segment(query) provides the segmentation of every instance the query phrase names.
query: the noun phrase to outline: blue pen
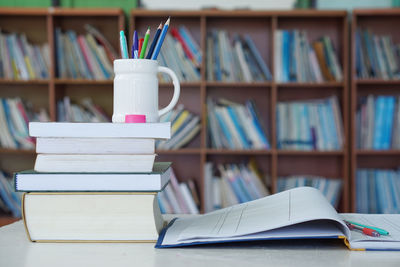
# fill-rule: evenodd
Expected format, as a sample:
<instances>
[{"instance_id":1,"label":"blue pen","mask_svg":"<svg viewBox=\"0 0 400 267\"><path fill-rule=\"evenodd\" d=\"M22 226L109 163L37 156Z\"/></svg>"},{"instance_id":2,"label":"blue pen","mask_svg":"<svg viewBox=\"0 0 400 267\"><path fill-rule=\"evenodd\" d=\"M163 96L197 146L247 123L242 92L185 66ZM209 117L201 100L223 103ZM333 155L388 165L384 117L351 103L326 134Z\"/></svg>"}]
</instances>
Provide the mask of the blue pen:
<instances>
[{"instance_id":1,"label":"blue pen","mask_svg":"<svg viewBox=\"0 0 400 267\"><path fill-rule=\"evenodd\" d=\"M165 23L162 31L158 40L154 51L151 58L152 60L156 60L161 49L161 47L163 43L165 37L169 27L170 19L169 17L166 23Z\"/></svg>"},{"instance_id":2,"label":"blue pen","mask_svg":"<svg viewBox=\"0 0 400 267\"><path fill-rule=\"evenodd\" d=\"M120 33L120 41L121 55L123 59L128 59L129 55L128 57L127 44L126 38L124 34L124 31L121 30Z\"/></svg>"},{"instance_id":3,"label":"blue pen","mask_svg":"<svg viewBox=\"0 0 400 267\"><path fill-rule=\"evenodd\" d=\"M139 58L138 51L139 47L138 40L138 35L136 30L135 29L133 37L132 54L132 58L137 59Z\"/></svg>"}]
</instances>

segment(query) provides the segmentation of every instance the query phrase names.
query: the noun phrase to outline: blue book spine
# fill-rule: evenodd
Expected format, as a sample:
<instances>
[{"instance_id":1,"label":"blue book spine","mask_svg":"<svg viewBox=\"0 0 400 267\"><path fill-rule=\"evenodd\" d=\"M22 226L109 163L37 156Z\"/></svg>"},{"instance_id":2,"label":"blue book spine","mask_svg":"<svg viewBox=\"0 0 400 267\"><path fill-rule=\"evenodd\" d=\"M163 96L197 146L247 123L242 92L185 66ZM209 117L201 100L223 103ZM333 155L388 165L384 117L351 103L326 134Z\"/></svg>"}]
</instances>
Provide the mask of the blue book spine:
<instances>
[{"instance_id":1,"label":"blue book spine","mask_svg":"<svg viewBox=\"0 0 400 267\"><path fill-rule=\"evenodd\" d=\"M214 49L214 54L213 52L214 60L214 71L216 79L216 81L221 81L222 79L222 75L219 58L218 39L218 35L217 31L213 31L212 33Z\"/></svg>"},{"instance_id":2,"label":"blue book spine","mask_svg":"<svg viewBox=\"0 0 400 267\"><path fill-rule=\"evenodd\" d=\"M16 147L16 148L20 148L20 144L18 142L16 138L17 132L11 119L11 116L9 106L7 102L7 99L3 98L1 100L3 105L4 113L6 120L8 129L12 137L12 139ZM4 127L3 125L2 127Z\"/></svg>"},{"instance_id":3,"label":"blue book spine","mask_svg":"<svg viewBox=\"0 0 400 267\"><path fill-rule=\"evenodd\" d=\"M4 179L0 173L0 197L1 199L7 207L12 213L14 217L21 217L21 212L18 205L14 201L11 196L9 191L7 189L7 184L6 186L7 181Z\"/></svg>"},{"instance_id":4,"label":"blue book spine","mask_svg":"<svg viewBox=\"0 0 400 267\"><path fill-rule=\"evenodd\" d=\"M375 52L373 50L373 42L371 39L371 37L367 30L365 30L363 35L366 46L368 57L371 67L371 74L373 77L377 77L378 74L377 69L377 64L375 56Z\"/></svg>"},{"instance_id":5,"label":"blue book spine","mask_svg":"<svg viewBox=\"0 0 400 267\"><path fill-rule=\"evenodd\" d=\"M253 200L253 199L249 191L248 190L246 183L243 179L242 177L238 176L237 175L236 179L238 182L240 188L246 200L244 201L247 202Z\"/></svg>"},{"instance_id":6,"label":"blue book spine","mask_svg":"<svg viewBox=\"0 0 400 267\"><path fill-rule=\"evenodd\" d=\"M229 130L229 129L225 123L222 117L218 112L217 110L214 110L214 113L221 128L229 144L229 148L234 149L235 147L234 142L233 144L233 139Z\"/></svg>"},{"instance_id":7,"label":"blue book spine","mask_svg":"<svg viewBox=\"0 0 400 267\"><path fill-rule=\"evenodd\" d=\"M395 97L391 96L390 96L386 98L387 105L386 106L385 124L385 136L383 144L383 149L390 149L391 147L392 133L393 127L393 123L395 107Z\"/></svg>"},{"instance_id":8,"label":"blue book spine","mask_svg":"<svg viewBox=\"0 0 400 267\"><path fill-rule=\"evenodd\" d=\"M317 106L319 122L321 130L321 136L317 136L318 139L321 140L322 148L325 149L329 149L329 145L328 143L329 139L328 132L329 130L327 125L326 120L324 109L325 108L323 104L318 104L318 106Z\"/></svg>"},{"instance_id":9,"label":"blue book spine","mask_svg":"<svg viewBox=\"0 0 400 267\"><path fill-rule=\"evenodd\" d=\"M282 32L282 70L283 82L287 82L290 81L289 76L289 50L290 52L289 43L289 32L284 30Z\"/></svg>"},{"instance_id":10,"label":"blue book spine","mask_svg":"<svg viewBox=\"0 0 400 267\"><path fill-rule=\"evenodd\" d=\"M390 200L392 204L392 209L391 213L398 213L399 211L399 207L400 203L397 202L398 195L397 197L398 192L396 191L399 189L396 189L397 185L395 181L396 177L396 173L394 171L390 171L389 174L388 180L388 184L390 192L390 194L392 197Z\"/></svg>"},{"instance_id":11,"label":"blue book spine","mask_svg":"<svg viewBox=\"0 0 400 267\"><path fill-rule=\"evenodd\" d=\"M378 150L383 148L382 147L383 135L384 116L385 102L385 98L381 96L378 96L375 101L375 115L374 122L375 128L374 126L373 144L373 148Z\"/></svg>"},{"instance_id":12,"label":"blue book spine","mask_svg":"<svg viewBox=\"0 0 400 267\"><path fill-rule=\"evenodd\" d=\"M360 32L357 28L356 35L356 42L355 46L356 54L356 69L357 77L361 78L363 76L362 73L362 68L361 61L362 53L360 39Z\"/></svg>"},{"instance_id":13,"label":"blue book spine","mask_svg":"<svg viewBox=\"0 0 400 267\"><path fill-rule=\"evenodd\" d=\"M289 32L289 53L288 58L289 56L289 80L292 81L296 81L296 76L297 70L295 52L295 32L291 31L293 32Z\"/></svg>"},{"instance_id":14,"label":"blue book spine","mask_svg":"<svg viewBox=\"0 0 400 267\"><path fill-rule=\"evenodd\" d=\"M179 32L195 57L197 62L200 63L202 62L202 57L201 53L197 48L197 46L193 43L189 33L185 28L185 27L180 26L179 28Z\"/></svg>"},{"instance_id":15,"label":"blue book spine","mask_svg":"<svg viewBox=\"0 0 400 267\"><path fill-rule=\"evenodd\" d=\"M232 107L228 106L227 109L228 112L236 129L238 133L242 144L245 149L247 149L251 148L251 142L247 137L243 129L242 130L242 125L240 124L236 115Z\"/></svg>"},{"instance_id":16,"label":"blue book spine","mask_svg":"<svg viewBox=\"0 0 400 267\"><path fill-rule=\"evenodd\" d=\"M384 210L386 206L385 199L385 193L383 181L384 176L382 170L376 170L375 173L375 182L377 194L377 204L378 202L377 208L377 212L380 213L384 213Z\"/></svg>"},{"instance_id":17,"label":"blue book spine","mask_svg":"<svg viewBox=\"0 0 400 267\"><path fill-rule=\"evenodd\" d=\"M245 194L244 193L241 188L240 184L238 183L238 179L234 178L228 178L229 183L232 189L240 203L243 203L248 201Z\"/></svg>"},{"instance_id":18,"label":"blue book spine","mask_svg":"<svg viewBox=\"0 0 400 267\"><path fill-rule=\"evenodd\" d=\"M333 146L334 149L340 149L339 145L337 127L336 129L335 119L333 111L332 102L330 101L329 100L326 104L326 106L328 114L328 122L330 130L329 129L331 139Z\"/></svg>"},{"instance_id":19,"label":"blue book spine","mask_svg":"<svg viewBox=\"0 0 400 267\"><path fill-rule=\"evenodd\" d=\"M253 119L252 120L253 124L254 124L256 129L257 129L258 134L262 141L265 145L268 150L270 147L270 145L264 132L259 121L257 114L251 101L246 101L246 105L247 109L251 115Z\"/></svg>"},{"instance_id":20,"label":"blue book spine","mask_svg":"<svg viewBox=\"0 0 400 267\"><path fill-rule=\"evenodd\" d=\"M253 54L256 61L263 73L267 81L268 80L272 80L272 76L270 71L267 65L264 60L263 60L261 55L259 52L250 36L247 33L245 36L245 41L251 52Z\"/></svg>"}]
</instances>

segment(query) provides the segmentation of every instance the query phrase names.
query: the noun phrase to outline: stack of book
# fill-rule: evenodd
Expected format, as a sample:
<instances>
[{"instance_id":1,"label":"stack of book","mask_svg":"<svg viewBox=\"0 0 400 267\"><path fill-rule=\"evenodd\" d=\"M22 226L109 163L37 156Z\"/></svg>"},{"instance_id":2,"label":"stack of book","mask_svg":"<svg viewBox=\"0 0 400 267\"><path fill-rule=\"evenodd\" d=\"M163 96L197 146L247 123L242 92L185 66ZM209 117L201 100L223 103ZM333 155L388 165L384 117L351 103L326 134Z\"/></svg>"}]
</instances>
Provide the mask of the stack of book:
<instances>
[{"instance_id":1,"label":"stack of book","mask_svg":"<svg viewBox=\"0 0 400 267\"><path fill-rule=\"evenodd\" d=\"M277 127L278 149L303 150L338 150L342 149L343 141L343 124L338 101L337 96L335 96L325 99L289 102L279 102L277 105Z\"/></svg>"},{"instance_id":2,"label":"stack of book","mask_svg":"<svg viewBox=\"0 0 400 267\"><path fill-rule=\"evenodd\" d=\"M155 241L163 225L162 219L156 196L158 192L162 191L170 179L170 163L155 162L155 139L170 138L170 123L125 123L121 124L105 123L30 123L30 135L37 138L37 155L34 170L20 172L15 174L15 190L24 192L22 203L22 212L29 239L35 241L151 241Z\"/></svg>"},{"instance_id":3,"label":"stack of book","mask_svg":"<svg viewBox=\"0 0 400 267\"><path fill-rule=\"evenodd\" d=\"M13 187L13 183L11 177L0 171L0 211L2 211L7 214L11 214L14 217L20 218L21 216L21 193L15 191Z\"/></svg>"},{"instance_id":4,"label":"stack of book","mask_svg":"<svg viewBox=\"0 0 400 267\"><path fill-rule=\"evenodd\" d=\"M242 36L235 34L233 36L233 42L231 42L227 32L224 30L214 30L207 34L206 47L207 52L206 57L206 74L207 80L212 81L237 82L260 82L272 80L272 76L268 67L249 34Z\"/></svg>"},{"instance_id":5,"label":"stack of book","mask_svg":"<svg viewBox=\"0 0 400 267\"><path fill-rule=\"evenodd\" d=\"M55 45L57 73L57 78L64 78L85 79L98 80L111 79L113 76L113 70L112 63L117 57L116 52L102 34L90 25L85 25L87 32L86 34L77 35L77 33L71 30L67 30L64 34L60 28L56 28L55 33Z\"/></svg>"},{"instance_id":6,"label":"stack of book","mask_svg":"<svg viewBox=\"0 0 400 267\"><path fill-rule=\"evenodd\" d=\"M37 113L31 103L22 101L20 98L0 98L0 146L4 148L17 149L34 149L35 145L33 138L29 137L28 126L29 121L40 121L44 122L49 121L49 117L45 109L41 109Z\"/></svg>"},{"instance_id":7,"label":"stack of book","mask_svg":"<svg viewBox=\"0 0 400 267\"><path fill-rule=\"evenodd\" d=\"M166 186L164 190L158 194L158 202L160 207L161 213L174 214L198 214L200 207L200 198L196 188L195 182L192 180L188 180L187 182L183 182L179 183L177 179L173 170L171 170L171 176L170 183Z\"/></svg>"},{"instance_id":8,"label":"stack of book","mask_svg":"<svg viewBox=\"0 0 400 267\"><path fill-rule=\"evenodd\" d=\"M182 81L187 82L200 81L201 77L200 72L200 68L202 60L202 55L201 50L198 44L194 39L189 30L184 26L182 25L177 28L171 28L169 33L166 35L158 60L161 65L171 68L175 72L181 82ZM170 81L169 75L160 74L160 82L165 82Z\"/></svg>"},{"instance_id":9,"label":"stack of book","mask_svg":"<svg viewBox=\"0 0 400 267\"><path fill-rule=\"evenodd\" d=\"M358 169L356 175L356 213L400 213L400 170L380 169Z\"/></svg>"},{"instance_id":10,"label":"stack of book","mask_svg":"<svg viewBox=\"0 0 400 267\"><path fill-rule=\"evenodd\" d=\"M360 105L356 115L356 123L357 147L363 149L387 150L390 149L400 149L400 104L399 97L395 96L377 96L369 95L360 99Z\"/></svg>"},{"instance_id":11,"label":"stack of book","mask_svg":"<svg viewBox=\"0 0 400 267\"><path fill-rule=\"evenodd\" d=\"M274 37L275 48L276 50L274 55L275 59L276 80L280 82L313 82L336 81L340 81L343 79L342 70L336 54L334 46L331 40L328 36L323 36L311 46L307 36L307 32L296 30L291 31L285 30L277 30Z\"/></svg>"},{"instance_id":12,"label":"stack of book","mask_svg":"<svg viewBox=\"0 0 400 267\"><path fill-rule=\"evenodd\" d=\"M357 29L356 34L356 45L355 49L356 55L356 67L357 77L365 79L372 78L385 79L383 80L394 79L400 79L400 44L393 43L392 37L388 35L380 36L373 34L370 30L364 29Z\"/></svg>"},{"instance_id":13,"label":"stack of book","mask_svg":"<svg viewBox=\"0 0 400 267\"><path fill-rule=\"evenodd\" d=\"M210 212L222 208L228 207L233 205L250 201L264 197L270 194L270 193L266 185L269 179L264 180L253 160L247 164L219 164L216 171L211 162L206 163L204 168L205 178L204 182L205 194L205 212ZM214 173L220 173L217 175Z\"/></svg>"},{"instance_id":14,"label":"stack of book","mask_svg":"<svg viewBox=\"0 0 400 267\"><path fill-rule=\"evenodd\" d=\"M156 142L156 148L161 150L165 150L178 149L183 147L190 143L195 137L199 134L201 127L200 117L197 115L184 108L185 105L179 104L177 108L169 112L160 118L160 122L171 122L171 139Z\"/></svg>"},{"instance_id":15,"label":"stack of book","mask_svg":"<svg viewBox=\"0 0 400 267\"><path fill-rule=\"evenodd\" d=\"M331 204L333 206L337 208L340 199L342 186L343 183L341 179L326 178L324 177L308 175L303 175L299 176L279 177L277 181L277 188L278 192L285 191L297 187L308 186L313 187L319 189Z\"/></svg>"},{"instance_id":16,"label":"stack of book","mask_svg":"<svg viewBox=\"0 0 400 267\"><path fill-rule=\"evenodd\" d=\"M93 103L93 101L89 98L84 98L79 104L75 103L71 103L70 97L66 96L63 99L57 102L57 121L60 122L110 122L111 119L105 112L101 107Z\"/></svg>"},{"instance_id":17,"label":"stack of book","mask_svg":"<svg viewBox=\"0 0 400 267\"><path fill-rule=\"evenodd\" d=\"M48 44L36 45L29 43L25 34L11 33L7 34L0 31L0 78L20 80L43 79L49 79L50 53Z\"/></svg>"},{"instance_id":18,"label":"stack of book","mask_svg":"<svg viewBox=\"0 0 400 267\"><path fill-rule=\"evenodd\" d=\"M244 105L223 99L215 101L210 98L207 101L208 130L210 143L209 145L214 148L243 149L269 149L270 147L265 131L257 111L255 104L252 100L247 100Z\"/></svg>"}]
</instances>

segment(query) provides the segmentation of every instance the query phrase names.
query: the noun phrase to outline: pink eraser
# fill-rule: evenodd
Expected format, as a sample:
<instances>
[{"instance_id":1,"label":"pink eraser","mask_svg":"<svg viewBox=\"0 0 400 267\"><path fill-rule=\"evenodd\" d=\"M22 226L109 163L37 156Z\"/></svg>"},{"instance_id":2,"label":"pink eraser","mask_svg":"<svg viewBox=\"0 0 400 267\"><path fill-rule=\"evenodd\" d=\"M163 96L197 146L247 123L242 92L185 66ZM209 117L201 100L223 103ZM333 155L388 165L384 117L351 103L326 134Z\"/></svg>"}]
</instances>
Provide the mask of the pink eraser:
<instances>
[{"instance_id":1,"label":"pink eraser","mask_svg":"<svg viewBox=\"0 0 400 267\"><path fill-rule=\"evenodd\" d=\"M125 123L145 123L146 121L146 117L145 115L129 114L130 115L125 115Z\"/></svg>"}]
</instances>

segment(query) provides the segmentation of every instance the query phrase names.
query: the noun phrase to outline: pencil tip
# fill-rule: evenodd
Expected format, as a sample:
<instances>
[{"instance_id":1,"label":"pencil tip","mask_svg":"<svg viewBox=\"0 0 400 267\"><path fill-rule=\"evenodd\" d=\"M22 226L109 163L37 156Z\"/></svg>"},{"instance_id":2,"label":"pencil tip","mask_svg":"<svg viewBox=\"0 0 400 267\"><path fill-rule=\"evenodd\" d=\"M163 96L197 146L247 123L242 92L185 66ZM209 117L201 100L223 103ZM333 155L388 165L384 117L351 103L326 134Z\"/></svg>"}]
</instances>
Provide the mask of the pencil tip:
<instances>
[{"instance_id":1,"label":"pencil tip","mask_svg":"<svg viewBox=\"0 0 400 267\"><path fill-rule=\"evenodd\" d=\"M170 21L170 17L168 17L167 22L164 24L169 25Z\"/></svg>"},{"instance_id":2,"label":"pencil tip","mask_svg":"<svg viewBox=\"0 0 400 267\"><path fill-rule=\"evenodd\" d=\"M162 29L162 22L160 22L160 24L158 28L158 29Z\"/></svg>"}]
</instances>

